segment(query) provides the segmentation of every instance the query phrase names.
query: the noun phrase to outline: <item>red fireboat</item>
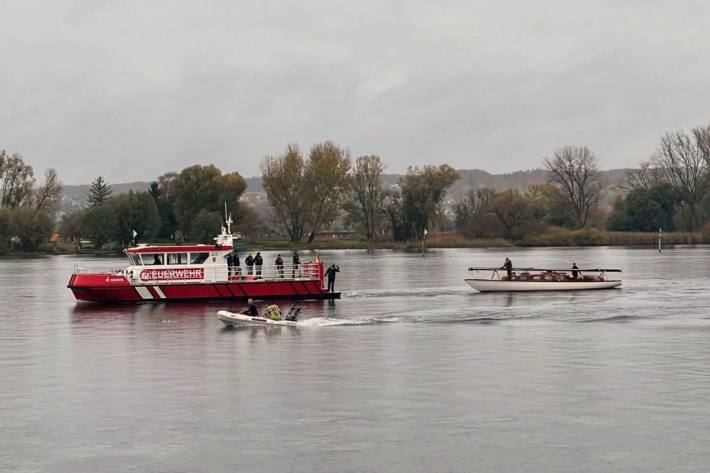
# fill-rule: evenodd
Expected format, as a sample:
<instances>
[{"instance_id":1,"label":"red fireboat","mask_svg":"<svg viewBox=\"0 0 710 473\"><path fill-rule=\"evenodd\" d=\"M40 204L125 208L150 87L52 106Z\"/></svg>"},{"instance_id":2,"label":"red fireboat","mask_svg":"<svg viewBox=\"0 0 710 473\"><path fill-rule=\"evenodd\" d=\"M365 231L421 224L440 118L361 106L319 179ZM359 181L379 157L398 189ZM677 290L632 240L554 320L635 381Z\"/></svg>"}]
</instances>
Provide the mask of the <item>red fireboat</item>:
<instances>
[{"instance_id":1,"label":"red fireboat","mask_svg":"<svg viewBox=\"0 0 710 473\"><path fill-rule=\"evenodd\" d=\"M232 216L228 216L220 234L212 245L169 246L156 246L140 245L124 250L130 265L124 269L112 271L90 272L81 267L76 267L67 285L78 301L110 303L131 303L208 300L285 299L340 299L340 292L329 292L324 285L324 263L316 256L316 261L304 262L299 264L265 265L261 267L229 266L227 258L233 250L234 240L231 232Z\"/></svg>"}]
</instances>

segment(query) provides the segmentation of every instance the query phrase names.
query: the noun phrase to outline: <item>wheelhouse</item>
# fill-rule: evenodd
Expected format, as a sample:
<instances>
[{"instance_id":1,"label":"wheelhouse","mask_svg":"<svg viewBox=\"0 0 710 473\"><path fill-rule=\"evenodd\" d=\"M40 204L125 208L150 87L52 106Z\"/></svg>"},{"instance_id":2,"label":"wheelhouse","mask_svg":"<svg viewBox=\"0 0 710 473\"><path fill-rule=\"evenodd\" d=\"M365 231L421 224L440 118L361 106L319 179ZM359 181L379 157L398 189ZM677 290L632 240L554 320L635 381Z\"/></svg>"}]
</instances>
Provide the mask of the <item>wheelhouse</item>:
<instances>
[{"instance_id":1,"label":"wheelhouse","mask_svg":"<svg viewBox=\"0 0 710 473\"><path fill-rule=\"evenodd\" d=\"M156 265L160 266L165 265L171 266L190 265L201 265L208 261L211 254L216 252L209 247L205 246L204 248L194 249L186 249L182 251L166 251L161 248L134 248L126 250L126 255L131 266L147 266ZM227 254L231 249L220 248L218 252ZM216 257L214 262L217 262ZM138 251L139 249L145 251Z\"/></svg>"}]
</instances>

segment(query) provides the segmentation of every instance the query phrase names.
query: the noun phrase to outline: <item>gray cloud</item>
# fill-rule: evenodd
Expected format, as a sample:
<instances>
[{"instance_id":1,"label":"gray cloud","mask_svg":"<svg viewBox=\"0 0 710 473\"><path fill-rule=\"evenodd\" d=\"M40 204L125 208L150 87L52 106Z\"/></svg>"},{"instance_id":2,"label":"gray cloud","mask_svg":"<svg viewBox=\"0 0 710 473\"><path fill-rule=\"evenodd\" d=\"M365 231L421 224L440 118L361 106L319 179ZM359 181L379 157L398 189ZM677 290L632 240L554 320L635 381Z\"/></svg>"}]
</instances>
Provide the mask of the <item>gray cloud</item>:
<instances>
[{"instance_id":1,"label":"gray cloud","mask_svg":"<svg viewBox=\"0 0 710 473\"><path fill-rule=\"evenodd\" d=\"M661 132L710 122L710 58L709 3L697 1L570 2L566 1L430 2L422 1L198 2L99 2L58 0L51 2L3 1L0 22L0 147L22 153L38 170L54 165L67 183L83 183L102 173L113 182L146 179L199 161L254 176L263 155L279 153L289 142L298 141L304 149L317 140L332 139L351 148L352 154L378 153L392 171L402 171L409 165L444 162L463 168L482 168L495 172L535 167L556 147L569 143L590 145L607 168L633 165L651 153Z\"/></svg>"}]
</instances>

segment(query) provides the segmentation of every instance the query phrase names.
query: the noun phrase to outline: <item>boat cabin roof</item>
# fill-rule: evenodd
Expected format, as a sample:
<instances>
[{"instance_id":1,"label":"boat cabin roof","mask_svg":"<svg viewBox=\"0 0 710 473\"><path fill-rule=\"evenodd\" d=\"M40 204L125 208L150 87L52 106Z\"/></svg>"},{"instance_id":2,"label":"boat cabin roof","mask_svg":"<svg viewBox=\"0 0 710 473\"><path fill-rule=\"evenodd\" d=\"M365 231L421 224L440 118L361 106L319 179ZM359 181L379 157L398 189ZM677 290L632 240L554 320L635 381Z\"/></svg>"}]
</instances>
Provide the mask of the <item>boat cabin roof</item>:
<instances>
[{"instance_id":1,"label":"boat cabin roof","mask_svg":"<svg viewBox=\"0 0 710 473\"><path fill-rule=\"evenodd\" d=\"M233 248L232 246L218 245L212 245L202 244L200 245L170 246L139 246L127 249L126 253L132 254L155 253L187 253L216 251L231 252Z\"/></svg>"}]
</instances>

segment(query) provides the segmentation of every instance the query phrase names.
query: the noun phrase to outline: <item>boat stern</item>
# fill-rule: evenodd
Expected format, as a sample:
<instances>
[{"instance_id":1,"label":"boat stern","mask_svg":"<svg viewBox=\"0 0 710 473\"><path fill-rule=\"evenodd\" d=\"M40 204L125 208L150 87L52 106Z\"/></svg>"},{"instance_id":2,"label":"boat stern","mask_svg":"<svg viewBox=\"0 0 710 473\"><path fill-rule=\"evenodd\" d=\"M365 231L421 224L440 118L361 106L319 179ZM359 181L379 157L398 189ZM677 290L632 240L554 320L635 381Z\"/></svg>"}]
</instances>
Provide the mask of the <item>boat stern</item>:
<instances>
[{"instance_id":1,"label":"boat stern","mask_svg":"<svg viewBox=\"0 0 710 473\"><path fill-rule=\"evenodd\" d=\"M74 272L69 279L67 286L73 293L76 299L80 301L97 302L132 302L139 301L141 298L129 281L123 274L117 273L92 273Z\"/></svg>"}]
</instances>

